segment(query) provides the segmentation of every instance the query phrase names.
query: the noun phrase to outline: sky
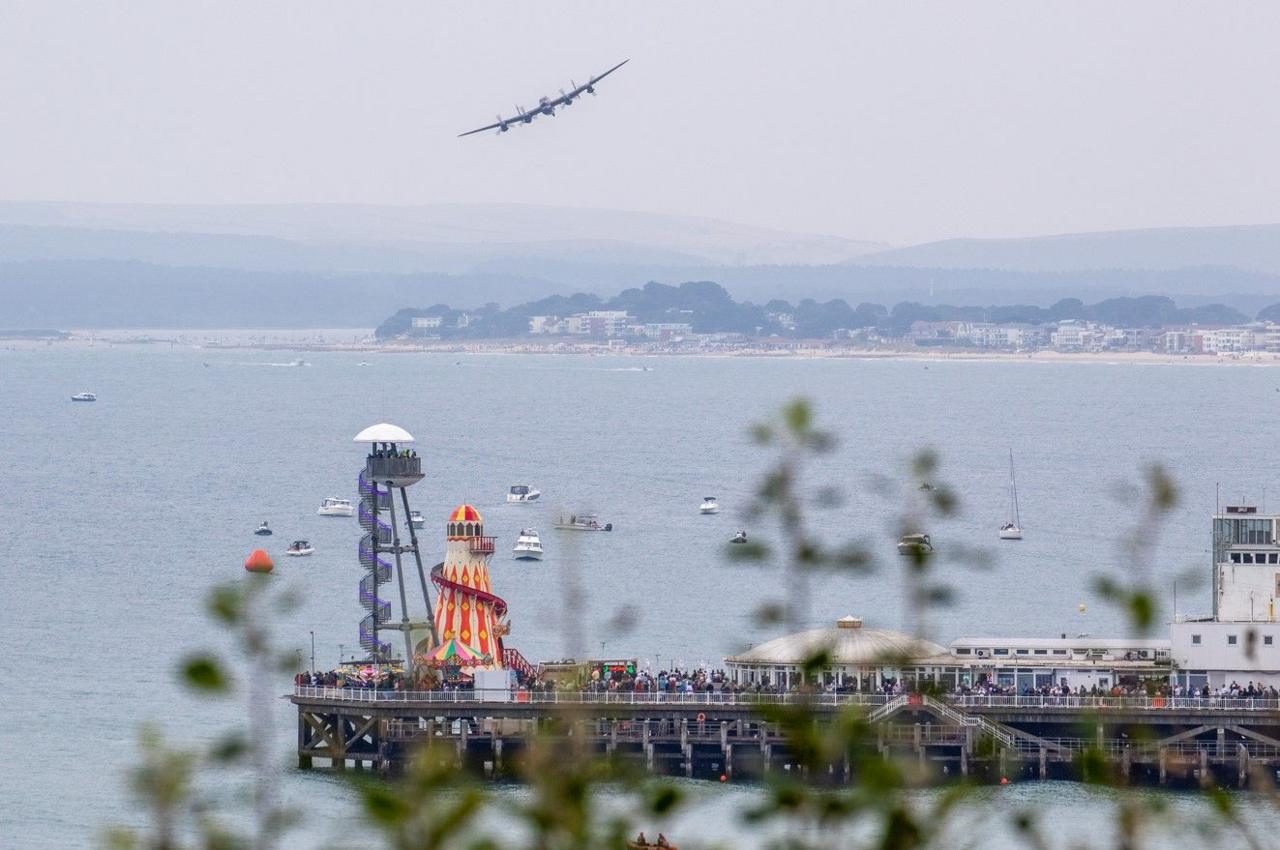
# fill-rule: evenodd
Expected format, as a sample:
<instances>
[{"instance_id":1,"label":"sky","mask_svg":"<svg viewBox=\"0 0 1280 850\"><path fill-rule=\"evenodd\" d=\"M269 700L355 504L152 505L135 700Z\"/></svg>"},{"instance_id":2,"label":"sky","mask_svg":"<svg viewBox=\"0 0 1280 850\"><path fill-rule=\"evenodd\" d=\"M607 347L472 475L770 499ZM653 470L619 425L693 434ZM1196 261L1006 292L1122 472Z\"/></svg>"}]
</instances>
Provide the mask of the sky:
<instances>
[{"instance_id":1,"label":"sky","mask_svg":"<svg viewBox=\"0 0 1280 850\"><path fill-rule=\"evenodd\" d=\"M507 202L637 210L705 216L773 228L903 244L958 236L997 237L1127 228L1280 222L1280 49L1280 3L1056 2L596 2L261 2L0 0L0 200L195 203L368 203ZM625 59L632 61L564 114L499 135L455 136Z\"/></svg>"}]
</instances>

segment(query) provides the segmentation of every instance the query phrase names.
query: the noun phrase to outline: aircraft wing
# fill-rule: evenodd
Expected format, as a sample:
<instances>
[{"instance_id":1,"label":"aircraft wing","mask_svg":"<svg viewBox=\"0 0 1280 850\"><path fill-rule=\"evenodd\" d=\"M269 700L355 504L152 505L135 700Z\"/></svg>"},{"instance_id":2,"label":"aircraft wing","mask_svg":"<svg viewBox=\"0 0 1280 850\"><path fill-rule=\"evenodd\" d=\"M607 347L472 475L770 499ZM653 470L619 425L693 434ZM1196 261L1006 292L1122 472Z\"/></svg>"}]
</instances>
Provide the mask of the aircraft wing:
<instances>
[{"instance_id":1,"label":"aircraft wing","mask_svg":"<svg viewBox=\"0 0 1280 850\"><path fill-rule=\"evenodd\" d=\"M474 129L468 129L468 131L464 133L458 133L458 138L462 138L464 136L471 136L476 133L482 133L486 131L486 129L497 129L504 124L508 125L512 122L498 122L493 124L485 124L484 127L477 127ZM519 119L511 119L515 121Z\"/></svg>"},{"instance_id":2,"label":"aircraft wing","mask_svg":"<svg viewBox=\"0 0 1280 850\"><path fill-rule=\"evenodd\" d=\"M509 127L522 120L521 116L508 119L504 119L488 125L465 132L458 135L459 138L486 131L500 128L505 126Z\"/></svg>"},{"instance_id":3,"label":"aircraft wing","mask_svg":"<svg viewBox=\"0 0 1280 850\"><path fill-rule=\"evenodd\" d=\"M591 85L601 80L621 67L629 62L629 58L611 68L599 75L591 78L589 85Z\"/></svg>"}]
</instances>

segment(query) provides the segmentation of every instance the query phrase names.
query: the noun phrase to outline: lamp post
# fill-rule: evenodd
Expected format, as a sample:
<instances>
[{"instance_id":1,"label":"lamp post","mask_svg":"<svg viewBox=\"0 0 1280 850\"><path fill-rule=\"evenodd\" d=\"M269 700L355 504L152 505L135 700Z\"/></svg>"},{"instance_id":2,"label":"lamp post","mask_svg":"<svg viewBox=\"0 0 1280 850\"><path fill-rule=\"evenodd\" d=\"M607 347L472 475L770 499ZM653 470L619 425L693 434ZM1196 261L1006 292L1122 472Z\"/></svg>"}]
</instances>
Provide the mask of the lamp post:
<instances>
[{"instance_id":1,"label":"lamp post","mask_svg":"<svg viewBox=\"0 0 1280 850\"><path fill-rule=\"evenodd\" d=\"M310 656L311 660L311 669L314 673L316 671L315 662L315 643L314 630L310 630L311 646L311 652Z\"/></svg>"},{"instance_id":2,"label":"lamp post","mask_svg":"<svg viewBox=\"0 0 1280 850\"><path fill-rule=\"evenodd\" d=\"M344 660L345 651L345 644L339 643L339 666L340 668Z\"/></svg>"}]
</instances>

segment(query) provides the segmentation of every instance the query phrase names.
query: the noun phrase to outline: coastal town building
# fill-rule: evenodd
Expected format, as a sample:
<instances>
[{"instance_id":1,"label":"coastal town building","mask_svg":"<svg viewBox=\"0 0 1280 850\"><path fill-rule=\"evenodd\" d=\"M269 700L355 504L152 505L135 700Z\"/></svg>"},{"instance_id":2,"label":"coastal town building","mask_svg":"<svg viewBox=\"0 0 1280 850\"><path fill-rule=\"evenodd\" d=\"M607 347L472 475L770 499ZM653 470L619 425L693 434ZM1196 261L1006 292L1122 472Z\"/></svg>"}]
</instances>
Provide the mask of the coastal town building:
<instances>
[{"instance_id":1,"label":"coastal town building","mask_svg":"<svg viewBox=\"0 0 1280 850\"><path fill-rule=\"evenodd\" d=\"M1185 685L1216 688L1234 682L1280 685L1280 624L1277 620L1277 598L1280 592L1280 515L1260 515L1254 505L1232 505L1213 517L1212 574L1212 613L1208 615L1176 616L1171 628L1172 651L1178 677Z\"/></svg>"}]
</instances>

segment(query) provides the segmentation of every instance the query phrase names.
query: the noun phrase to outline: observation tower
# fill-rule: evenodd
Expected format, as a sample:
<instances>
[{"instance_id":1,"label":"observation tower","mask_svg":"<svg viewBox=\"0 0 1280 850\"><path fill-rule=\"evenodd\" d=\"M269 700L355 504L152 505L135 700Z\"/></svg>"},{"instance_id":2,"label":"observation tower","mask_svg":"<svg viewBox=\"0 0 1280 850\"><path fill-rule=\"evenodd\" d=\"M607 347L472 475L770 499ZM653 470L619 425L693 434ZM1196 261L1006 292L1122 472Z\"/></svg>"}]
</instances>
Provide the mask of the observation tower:
<instances>
[{"instance_id":1,"label":"observation tower","mask_svg":"<svg viewBox=\"0 0 1280 850\"><path fill-rule=\"evenodd\" d=\"M426 576L415 531L411 522L406 489L422 479L421 460L408 446L414 442L413 436L398 426L382 423L365 429L355 436L354 442L370 444L366 462L358 477L359 504L358 521L364 532L358 547L359 564L367 571L359 583L359 602L368 613L359 623L359 643L369 653L370 661L381 662L391 659L391 645L380 638L380 632L398 630L403 634L406 669L412 668L414 657L411 630L429 628L433 645L440 643L433 622L414 622L410 620L402 555L411 553L414 557L426 611L432 608ZM382 558L385 553L394 556L394 574L398 584L401 615L399 622L391 622L391 603L379 597L379 588L392 580L393 564ZM396 491L404 511L397 522ZM407 543L400 535L402 527L407 533Z\"/></svg>"},{"instance_id":2,"label":"observation tower","mask_svg":"<svg viewBox=\"0 0 1280 850\"><path fill-rule=\"evenodd\" d=\"M494 670L505 668L503 638L510 630L506 620L507 602L493 594L488 562L495 550L495 537L484 536L482 515L473 507L464 503L454 511L448 521L445 560L432 569L431 580L439 589L435 609L435 633L441 638L436 661L445 662L452 657L454 665L469 673L479 670Z\"/></svg>"}]
</instances>

